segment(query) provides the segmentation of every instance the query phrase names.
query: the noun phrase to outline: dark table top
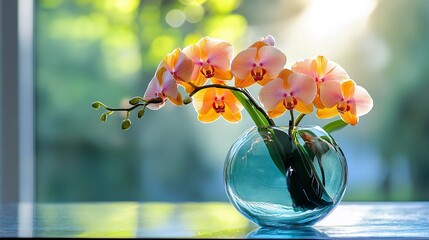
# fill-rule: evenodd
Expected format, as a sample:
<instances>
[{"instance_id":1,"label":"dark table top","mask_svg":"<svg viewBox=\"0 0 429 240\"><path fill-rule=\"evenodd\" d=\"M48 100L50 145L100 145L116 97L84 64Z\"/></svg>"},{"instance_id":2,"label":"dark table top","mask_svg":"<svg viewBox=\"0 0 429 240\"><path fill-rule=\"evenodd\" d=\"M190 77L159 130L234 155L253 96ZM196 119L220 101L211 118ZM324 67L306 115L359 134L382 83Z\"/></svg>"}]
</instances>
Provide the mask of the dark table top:
<instances>
[{"instance_id":1,"label":"dark table top","mask_svg":"<svg viewBox=\"0 0 429 240\"><path fill-rule=\"evenodd\" d=\"M246 220L228 203L218 202L196 203L128 202L101 202L97 203L25 203L0 205L0 237L109 237L188 238L192 237L201 238L346 238L429 238L429 202L343 202L327 217L312 227L306 228L274 229L260 228Z\"/></svg>"}]
</instances>

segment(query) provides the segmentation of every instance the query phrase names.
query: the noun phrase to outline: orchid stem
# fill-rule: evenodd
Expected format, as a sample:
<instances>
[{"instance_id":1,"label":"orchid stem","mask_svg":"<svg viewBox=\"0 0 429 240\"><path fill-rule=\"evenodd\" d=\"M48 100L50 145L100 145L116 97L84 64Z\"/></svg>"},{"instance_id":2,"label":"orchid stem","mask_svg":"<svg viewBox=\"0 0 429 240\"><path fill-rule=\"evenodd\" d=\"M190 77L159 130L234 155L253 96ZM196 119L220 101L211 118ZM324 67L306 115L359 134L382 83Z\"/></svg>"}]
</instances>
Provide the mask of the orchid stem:
<instances>
[{"instance_id":1,"label":"orchid stem","mask_svg":"<svg viewBox=\"0 0 429 240\"><path fill-rule=\"evenodd\" d=\"M290 114L289 127L289 136L292 137L292 131L295 125L295 122L293 110L292 108L290 111L289 109Z\"/></svg>"},{"instance_id":2,"label":"orchid stem","mask_svg":"<svg viewBox=\"0 0 429 240\"><path fill-rule=\"evenodd\" d=\"M306 114L302 113L300 113L296 119L295 122L295 126L298 126L301 121Z\"/></svg>"}]
</instances>

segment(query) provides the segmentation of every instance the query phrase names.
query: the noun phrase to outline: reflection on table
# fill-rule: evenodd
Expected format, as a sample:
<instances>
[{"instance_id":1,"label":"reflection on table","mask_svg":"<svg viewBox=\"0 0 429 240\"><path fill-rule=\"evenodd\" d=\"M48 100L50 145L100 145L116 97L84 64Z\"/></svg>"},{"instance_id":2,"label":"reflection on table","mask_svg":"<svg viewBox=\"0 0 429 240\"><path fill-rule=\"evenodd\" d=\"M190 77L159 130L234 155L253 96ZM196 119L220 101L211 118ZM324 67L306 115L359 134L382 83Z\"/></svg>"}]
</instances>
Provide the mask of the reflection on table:
<instances>
[{"instance_id":1,"label":"reflection on table","mask_svg":"<svg viewBox=\"0 0 429 240\"><path fill-rule=\"evenodd\" d=\"M36 204L26 203L0 205L0 237L137 237L160 238L173 237L188 238L192 237L203 238L322 238L337 237L341 238L376 237L396 237L429 238L429 202L415 202L393 203L384 202L374 203L341 203L333 213L313 227L280 229L260 228L246 220L228 203L161 203L153 202L149 203L125 202L107 202L105 203L40 203Z\"/></svg>"}]
</instances>

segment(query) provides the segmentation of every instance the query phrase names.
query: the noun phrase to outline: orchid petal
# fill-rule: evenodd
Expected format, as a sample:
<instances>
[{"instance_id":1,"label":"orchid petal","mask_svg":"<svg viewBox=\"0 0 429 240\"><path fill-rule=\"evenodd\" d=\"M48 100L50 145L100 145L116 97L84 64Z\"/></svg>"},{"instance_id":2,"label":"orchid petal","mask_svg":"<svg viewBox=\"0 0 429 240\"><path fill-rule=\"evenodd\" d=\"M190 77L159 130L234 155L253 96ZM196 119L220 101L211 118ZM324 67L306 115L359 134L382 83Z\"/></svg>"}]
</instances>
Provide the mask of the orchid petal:
<instances>
[{"instance_id":1,"label":"orchid petal","mask_svg":"<svg viewBox=\"0 0 429 240\"><path fill-rule=\"evenodd\" d=\"M173 98L169 97L168 98L174 105L179 106L183 105L182 95L179 92L176 97L177 98Z\"/></svg>"},{"instance_id":2,"label":"orchid petal","mask_svg":"<svg viewBox=\"0 0 429 240\"><path fill-rule=\"evenodd\" d=\"M198 120L204 123L208 123L213 122L218 119L221 115L221 114L216 112L213 108L210 108L205 114L199 113L198 116Z\"/></svg>"},{"instance_id":3,"label":"orchid petal","mask_svg":"<svg viewBox=\"0 0 429 240\"><path fill-rule=\"evenodd\" d=\"M341 83L342 94L345 100L350 99L353 95L355 91L355 85L356 85L354 81L350 79L346 81Z\"/></svg>"},{"instance_id":4,"label":"orchid petal","mask_svg":"<svg viewBox=\"0 0 429 240\"><path fill-rule=\"evenodd\" d=\"M326 81L330 81L334 80L339 81L343 81L349 79L349 76L345 70L338 64L334 62L330 61L329 61L326 68L326 72L324 73L323 80Z\"/></svg>"},{"instance_id":5,"label":"orchid petal","mask_svg":"<svg viewBox=\"0 0 429 240\"><path fill-rule=\"evenodd\" d=\"M269 110L268 109L268 113L267 111L269 117L272 118L276 118L282 116L286 111L287 110L283 103L284 102L280 102L273 108L275 109Z\"/></svg>"},{"instance_id":6,"label":"orchid petal","mask_svg":"<svg viewBox=\"0 0 429 240\"><path fill-rule=\"evenodd\" d=\"M232 79L232 75L231 70L224 70L216 68L215 69L214 76L212 77L223 80L228 80Z\"/></svg>"},{"instance_id":7,"label":"orchid petal","mask_svg":"<svg viewBox=\"0 0 429 240\"><path fill-rule=\"evenodd\" d=\"M284 80L280 78L276 78L262 87L259 94L259 98L262 104L268 111L273 110L277 106L279 102L282 102L287 92L286 91L283 87L283 82Z\"/></svg>"},{"instance_id":8,"label":"orchid petal","mask_svg":"<svg viewBox=\"0 0 429 240\"><path fill-rule=\"evenodd\" d=\"M228 122L235 123L241 120L242 116L240 111L236 112L232 111L232 110L229 105L226 105L225 110L226 111L221 114L224 119Z\"/></svg>"},{"instance_id":9,"label":"orchid petal","mask_svg":"<svg viewBox=\"0 0 429 240\"><path fill-rule=\"evenodd\" d=\"M243 79L245 79L250 73L254 66L255 62L255 58L257 53L257 49L255 48L249 48L237 54L237 56L233 59L231 67L232 72L236 78Z\"/></svg>"},{"instance_id":10,"label":"orchid petal","mask_svg":"<svg viewBox=\"0 0 429 240\"><path fill-rule=\"evenodd\" d=\"M181 51L190 59L191 59L194 64L200 63L201 61L200 53L200 49L195 45L190 45L186 47Z\"/></svg>"},{"instance_id":11,"label":"orchid petal","mask_svg":"<svg viewBox=\"0 0 429 240\"><path fill-rule=\"evenodd\" d=\"M272 35L268 35L264 38L260 40L266 43L271 46L274 46L275 44L275 39Z\"/></svg>"},{"instance_id":12,"label":"orchid petal","mask_svg":"<svg viewBox=\"0 0 429 240\"><path fill-rule=\"evenodd\" d=\"M187 82L190 81L193 73L194 65L192 61L182 52L181 51L177 57L176 62L176 63L173 70L175 79L179 81L183 81Z\"/></svg>"},{"instance_id":13,"label":"orchid petal","mask_svg":"<svg viewBox=\"0 0 429 240\"><path fill-rule=\"evenodd\" d=\"M216 96L216 92L215 89L202 89L192 96L193 100L192 102L194 107L197 112L201 112L205 113L208 112L209 108L212 108L212 103Z\"/></svg>"},{"instance_id":14,"label":"orchid petal","mask_svg":"<svg viewBox=\"0 0 429 240\"><path fill-rule=\"evenodd\" d=\"M225 93L223 94L224 98L224 101L225 105L229 107L230 109L234 114L242 111L243 107L244 108L235 96L230 90L225 90Z\"/></svg>"},{"instance_id":15,"label":"orchid petal","mask_svg":"<svg viewBox=\"0 0 429 240\"><path fill-rule=\"evenodd\" d=\"M326 57L322 56L318 56L314 59L314 63L316 63L316 73L319 78L323 78L325 74L328 71L326 71L328 63L328 59Z\"/></svg>"},{"instance_id":16,"label":"orchid petal","mask_svg":"<svg viewBox=\"0 0 429 240\"><path fill-rule=\"evenodd\" d=\"M304 59L297 62L292 66L292 70L306 75L314 79L316 78L316 74L315 69L312 68L312 65L313 59Z\"/></svg>"},{"instance_id":17,"label":"orchid petal","mask_svg":"<svg viewBox=\"0 0 429 240\"><path fill-rule=\"evenodd\" d=\"M238 88L245 88L250 86L254 84L255 83L254 79L251 75L250 73L243 79L241 79L236 77L235 80L235 86Z\"/></svg>"},{"instance_id":18,"label":"orchid petal","mask_svg":"<svg viewBox=\"0 0 429 240\"><path fill-rule=\"evenodd\" d=\"M318 109L322 109L325 108L325 107L322 102L320 98L320 94L317 94L313 102L314 106Z\"/></svg>"},{"instance_id":19,"label":"orchid petal","mask_svg":"<svg viewBox=\"0 0 429 240\"><path fill-rule=\"evenodd\" d=\"M337 106L332 106L334 107L328 108L318 109L316 114L318 118L326 119L327 118L332 118L338 115L338 113Z\"/></svg>"},{"instance_id":20,"label":"orchid petal","mask_svg":"<svg viewBox=\"0 0 429 240\"><path fill-rule=\"evenodd\" d=\"M345 122L353 126L355 126L358 122L359 119L358 116L354 115L349 111L345 112L344 114L340 114L341 119Z\"/></svg>"},{"instance_id":21,"label":"orchid petal","mask_svg":"<svg viewBox=\"0 0 429 240\"><path fill-rule=\"evenodd\" d=\"M355 105L356 107L356 112L357 116L361 116L366 114L372 109L373 105L373 100L367 91L367 90L360 86L356 86L354 94L351 100Z\"/></svg>"},{"instance_id":22,"label":"orchid petal","mask_svg":"<svg viewBox=\"0 0 429 240\"><path fill-rule=\"evenodd\" d=\"M308 114L312 112L313 110L313 106L310 102L310 104L306 104L299 100L297 100L297 104L295 105L294 109L299 112L304 114Z\"/></svg>"},{"instance_id":23,"label":"orchid petal","mask_svg":"<svg viewBox=\"0 0 429 240\"><path fill-rule=\"evenodd\" d=\"M307 105L312 103L315 98L317 91L317 87L314 81L309 77L303 74L298 73L294 73L289 76L288 81L290 88L291 93L293 93L293 97L294 97L298 100L300 100L303 104Z\"/></svg>"},{"instance_id":24,"label":"orchid petal","mask_svg":"<svg viewBox=\"0 0 429 240\"><path fill-rule=\"evenodd\" d=\"M290 89L291 89L289 82L289 76L290 76L295 73L294 72L288 69L284 69L278 74L277 78L281 78L283 81L283 89L287 90L287 93L290 93Z\"/></svg>"},{"instance_id":25,"label":"orchid petal","mask_svg":"<svg viewBox=\"0 0 429 240\"><path fill-rule=\"evenodd\" d=\"M147 100L149 100L158 97L157 94L158 93L162 91L159 81L155 76L150 82L148 86L144 95L144 99ZM165 105L165 101L163 101L163 102L155 104L150 104L146 107L152 110L157 110L161 108Z\"/></svg>"},{"instance_id":26,"label":"orchid petal","mask_svg":"<svg viewBox=\"0 0 429 240\"><path fill-rule=\"evenodd\" d=\"M341 83L337 81L331 81L325 83L321 85L320 90L320 98L322 103L325 107L330 108L336 105L343 98L341 90Z\"/></svg>"},{"instance_id":27,"label":"orchid petal","mask_svg":"<svg viewBox=\"0 0 429 240\"><path fill-rule=\"evenodd\" d=\"M179 93L177 88L177 84L170 72L166 71L165 71L163 75L162 82L162 93L167 97L174 99L176 99L176 98Z\"/></svg>"},{"instance_id":28,"label":"orchid petal","mask_svg":"<svg viewBox=\"0 0 429 240\"><path fill-rule=\"evenodd\" d=\"M212 77L210 80L212 84L216 84L225 85L227 80L224 80Z\"/></svg>"},{"instance_id":29,"label":"orchid petal","mask_svg":"<svg viewBox=\"0 0 429 240\"><path fill-rule=\"evenodd\" d=\"M259 63L267 72L268 78L272 79L276 77L283 68L286 63L286 56L278 49L272 46L265 46L260 48L258 52L259 56Z\"/></svg>"},{"instance_id":30,"label":"orchid petal","mask_svg":"<svg viewBox=\"0 0 429 240\"><path fill-rule=\"evenodd\" d=\"M220 42L215 45L205 50L208 51L206 62L211 65L219 69L224 70L229 70L231 65L231 61L233 52L233 48L231 44L227 42Z\"/></svg>"},{"instance_id":31,"label":"orchid petal","mask_svg":"<svg viewBox=\"0 0 429 240\"><path fill-rule=\"evenodd\" d=\"M181 53L180 48L175 48L172 52L166 55L163 59L164 65L168 70L169 71L173 71L176 65L178 59Z\"/></svg>"},{"instance_id":32,"label":"orchid petal","mask_svg":"<svg viewBox=\"0 0 429 240\"><path fill-rule=\"evenodd\" d=\"M157 92L161 92L162 90L162 89L158 80L155 76L149 83L145 93L144 95L144 99L147 100L152 99L158 97L156 94Z\"/></svg>"}]
</instances>

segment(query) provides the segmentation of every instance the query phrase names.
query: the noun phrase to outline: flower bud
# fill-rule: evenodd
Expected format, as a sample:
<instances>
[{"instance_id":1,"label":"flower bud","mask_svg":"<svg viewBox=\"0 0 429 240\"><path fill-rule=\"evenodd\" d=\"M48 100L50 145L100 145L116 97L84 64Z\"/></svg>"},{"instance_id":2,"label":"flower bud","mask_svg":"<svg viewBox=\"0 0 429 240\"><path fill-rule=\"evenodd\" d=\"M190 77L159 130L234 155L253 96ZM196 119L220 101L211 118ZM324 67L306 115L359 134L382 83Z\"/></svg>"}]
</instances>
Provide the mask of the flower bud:
<instances>
[{"instance_id":1,"label":"flower bud","mask_svg":"<svg viewBox=\"0 0 429 240\"><path fill-rule=\"evenodd\" d=\"M187 104L191 103L193 99L192 98L188 96L188 97L183 100L183 104L187 105Z\"/></svg>"},{"instance_id":2,"label":"flower bud","mask_svg":"<svg viewBox=\"0 0 429 240\"><path fill-rule=\"evenodd\" d=\"M108 114L107 112L106 112L102 114L100 118L101 120L101 122L105 122L107 118Z\"/></svg>"},{"instance_id":3,"label":"flower bud","mask_svg":"<svg viewBox=\"0 0 429 240\"><path fill-rule=\"evenodd\" d=\"M133 98L129 100L129 104L133 105L137 105L139 103L140 99L140 97L133 97Z\"/></svg>"},{"instance_id":4,"label":"flower bud","mask_svg":"<svg viewBox=\"0 0 429 240\"><path fill-rule=\"evenodd\" d=\"M143 114L144 116L145 109L144 108L138 111L138 118L142 118Z\"/></svg>"},{"instance_id":5,"label":"flower bud","mask_svg":"<svg viewBox=\"0 0 429 240\"><path fill-rule=\"evenodd\" d=\"M125 130L129 129L131 125L131 121L129 119L125 119L122 123L121 125L121 129L124 130Z\"/></svg>"},{"instance_id":6,"label":"flower bud","mask_svg":"<svg viewBox=\"0 0 429 240\"><path fill-rule=\"evenodd\" d=\"M92 108L97 109L98 110L101 105L101 103L97 101L92 103Z\"/></svg>"}]
</instances>

